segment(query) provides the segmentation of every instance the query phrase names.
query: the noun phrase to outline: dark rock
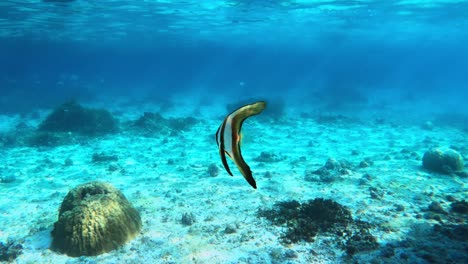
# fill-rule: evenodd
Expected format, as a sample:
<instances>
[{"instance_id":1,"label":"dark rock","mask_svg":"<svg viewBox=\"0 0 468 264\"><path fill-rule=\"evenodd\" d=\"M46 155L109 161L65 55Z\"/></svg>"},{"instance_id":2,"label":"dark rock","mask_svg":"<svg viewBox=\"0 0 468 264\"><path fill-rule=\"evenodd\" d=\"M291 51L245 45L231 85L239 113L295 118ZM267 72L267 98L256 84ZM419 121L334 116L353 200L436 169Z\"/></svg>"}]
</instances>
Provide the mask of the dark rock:
<instances>
[{"instance_id":1,"label":"dark rock","mask_svg":"<svg viewBox=\"0 0 468 264\"><path fill-rule=\"evenodd\" d=\"M291 249L287 249L284 253L284 257L289 259L293 259L298 258L298 253L295 251Z\"/></svg>"},{"instance_id":2,"label":"dark rock","mask_svg":"<svg viewBox=\"0 0 468 264\"><path fill-rule=\"evenodd\" d=\"M376 199L378 200L382 199L385 193L384 191L376 187L369 187L369 192L372 199Z\"/></svg>"},{"instance_id":3,"label":"dark rock","mask_svg":"<svg viewBox=\"0 0 468 264\"><path fill-rule=\"evenodd\" d=\"M260 162L266 162L268 163L281 161L285 159L284 157L279 157L278 155L271 153L262 151L258 157L254 158L255 161Z\"/></svg>"},{"instance_id":4,"label":"dark rock","mask_svg":"<svg viewBox=\"0 0 468 264\"><path fill-rule=\"evenodd\" d=\"M110 155L106 154L103 152L99 153L94 153L92 156L92 162L94 163L101 162L118 161L118 157L115 155Z\"/></svg>"},{"instance_id":5,"label":"dark rock","mask_svg":"<svg viewBox=\"0 0 468 264\"><path fill-rule=\"evenodd\" d=\"M225 228L224 232L227 234L237 233L235 232L237 232L237 228L236 225L232 224L228 224Z\"/></svg>"},{"instance_id":6,"label":"dark rock","mask_svg":"<svg viewBox=\"0 0 468 264\"><path fill-rule=\"evenodd\" d=\"M428 206L428 210L435 213L446 214L447 214L447 213L440 204L440 203L433 201L435 202L433 202Z\"/></svg>"},{"instance_id":7,"label":"dark rock","mask_svg":"<svg viewBox=\"0 0 468 264\"><path fill-rule=\"evenodd\" d=\"M359 165L360 168L366 168L370 166L369 163L368 163L365 161L361 161Z\"/></svg>"},{"instance_id":8,"label":"dark rock","mask_svg":"<svg viewBox=\"0 0 468 264\"><path fill-rule=\"evenodd\" d=\"M395 204L394 207L397 212L401 212L405 211L405 207L404 206L399 204Z\"/></svg>"},{"instance_id":9,"label":"dark rock","mask_svg":"<svg viewBox=\"0 0 468 264\"><path fill-rule=\"evenodd\" d=\"M266 171L264 174L264 178L270 179L274 177L273 176L271 172L270 171Z\"/></svg>"},{"instance_id":10,"label":"dark rock","mask_svg":"<svg viewBox=\"0 0 468 264\"><path fill-rule=\"evenodd\" d=\"M64 161L64 165L67 166L72 166L73 164L73 160L69 158L68 158Z\"/></svg>"},{"instance_id":11,"label":"dark rock","mask_svg":"<svg viewBox=\"0 0 468 264\"><path fill-rule=\"evenodd\" d=\"M390 258L394 256L395 254L395 247L391 245L387 245L381 249L381 253L380 253L382 257L386 258Z\"/></svg>"},{"instance_id":12,"label":"dark rock","mask_svg":"<svg viewBox=\"0 0 468 264\"><path fill-rule=\"evenodd\" d=\"M109 164L108 171L113 172L118 170L119 168L120 167L116 164L114 163L110 163L112 164Z\"/></svg>"},{"instance_id":13,"label":"dark rock","mask_svg":"<svg viewBox=\"0 0 468 264\"><path fill-rule=\"evenodd\" d=\"M447 195L445 198L448 200L446 201L455 202L456 201L455 197L451 195Z\"/></svg>"},{"instance_id":14,"label":"dark rock","mask_svg":"<svg viewBox=\"0 0 468 264\"><path fill-rule=\"evenodd\" d=\"M456 201L451 203L451 211L456 213L463 214L468 214L468 202L464 200L462 201Z\"/></svg>"},{"instance_id":15,"label":"dark rock","mask_svg":"<svg viewBox=\"0 0 468 264\"><path fill-rule=\"evenodd\" d=\"M409 254L405 252L401 252L399 256L401 258L399 259L407 260L409 258Z\"/></svg>"},{"instance_id":16,"label":"dark rock","mask_svg":"<svg viewBox=\"0 0 468 264\"><path fill-rule=\"evenodd\" d=\"M22 244L21 244L16 241L12 240L8 240L6 243L0 242L0 261L11 262L13 262L22 252L23 248Z\"/></svg>"},{"instance_id":17,"label":"dark rock","mask_svg":"<svg viewBox=\"0 0 468 264\"><path fill-rule=\"evenodd\" d=\"M401 150L400 153L405 154L409 154L410 152L410 150L405 148Z\"/></svg>"},{"instance_id":18,"label":"dark rock","mask_svg":"<svg viewBox=\"0 0 468 264\"><path fill-rule=\"evenodd\" d=\"M450 238L451 239L459 241L468 242L468 224L461 224L459 225L449 224L447 225L435 225L434 227L434 231L438 233L440 233Z\"/></svg>"},{"instance_id":19,"label":"dark rock","mask_svg":"<svg viewBox=\"0 0 468 264\"><path fill-rule=\"evenodd\" d=\"M421 157L420 156L418 153L413 151L413 152L410 153L410 156L414 158L416 160L420 160Z\"/></svg>"},{"instance_id":20,"label":"dark rock","mask_svg":"<svg viewBox=\"0 0 468 264\"><path fill-rule=\"evenodd\" d=\"M307 171L304 178L305 181L315 182L330 183L340 179L340 175L333 174L329 171L325 169L321 168L320 169L310 172L312 171Z\"/></svg>"},{"instance_id":21,"label":"dark rock","mask_svg":"<svg viewBox=\"0 0 468 264\"><path fill-rule=\"evenodd\" d=\"M442 218L441 218L440 214L430 214L431 219L435 220L439 222L442 222Z\"/></svg>"},{"instance_id":22,"label":"dark rock","mask_svg":"<svg viewBox=\"0 0 468 264\"><path fill-rule=\"evenodd\" d=\"M361 184L361 186L364 185L369 185L370 183L371 182L367 179L363 177L361 177L358 182L360 186Z\"/></svg>"},{"instance_id":23,"label":"dark rock","mask_svg":"<svg viewBox=\"0 0 468 264\"><path fill-rule=\"evenodd\" d=\"M195 215L192 213L183 213L181 219L181 223L186 226L189 226L195 223L196 221Z\"/></svg>"},{"instance_id":24,"label":"dark rock","mask_svg":"<svg viewBox=\"0 0 468 264\"><path fill-rule=\"evenodd\" d=\"M9 175L4 175L0 176L0 183L11 183L15 181L16 181L16 176L12 174L7 174Z\"/></svg>"},{"instance_id":25,"label":"dark rock","mask_svg":"<svg viewBox=\"0 0 468 264\"><path fill-rule=\"evenodd\" d=\"M306 171L304 180L308 181L317 182L322 182L329 183L341 179L342 176L349 174L349 169L351 168L351 164L345 160L338 161L330 157L325 164L325 165L318 169L314 171Z\"/></svg>"},{"instance_id":26,"label":"dark rock","mask_svg":"<svg viewBox=\"0 0 468 264\"><path fill-rule=\"evenodd\" d=\"M211 177L215 177L218 176L218 175L220 171L219 167L216 164L212 163L211 163L208 168L208 172Z\"/></svg>"}]
</instances>

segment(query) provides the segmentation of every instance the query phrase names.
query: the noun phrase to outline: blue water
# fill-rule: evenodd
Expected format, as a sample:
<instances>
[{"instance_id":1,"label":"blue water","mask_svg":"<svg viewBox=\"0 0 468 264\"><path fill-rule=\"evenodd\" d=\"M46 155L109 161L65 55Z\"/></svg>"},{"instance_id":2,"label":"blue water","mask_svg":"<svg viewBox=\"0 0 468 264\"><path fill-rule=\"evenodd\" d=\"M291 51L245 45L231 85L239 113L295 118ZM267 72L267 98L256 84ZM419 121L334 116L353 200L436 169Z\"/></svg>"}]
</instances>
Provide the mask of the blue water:
<instances>
[{"instance_id":1,"label":"blue water","mask_svg":"<svg viewBox=\"0 0 468 264\"><path fill-rule=\"evenodd\" d=\"M463 1L399 1L392 3L376 1L146 1L139 3L124 1L110 1L100 2L76 0L72 1L5 1L0 4L0 75L2 102L0 110L9 112L30 110L35 107L49 107L67 98L90 99L99 94L107 96L168 96L175 93L188 92L196 86L210 96L218 94L243 97L288 95L303 102L313 104L318 94L333 95L340 103L360 97L371 97L380 91L397 95L393 100L404 98L435 100L462 112L468 111L457 99L467 96L468 42L468 4ZM41 94L41 100L37 100L36 94Z\"/></svg>"},{"instance_id":2,"label":"blue water","mask_svg":"<svg viewBox=\"0 0 468 264\"><path fill-rule=\"evenodd\" d=\"M50 235L60 201L72 187L93 180L107 180L123 190L142 215L143 228L131 246L87 261L109 263L140 263L141 258L150 263L302 263L306 262L339 263L354 260L357 264L386 258L383 263L461 263L467 260L466 163L464 171L430 171L422 167L422 156L433 147L448 148L466 161L468 153L468 1L450 0L351 1L315 0L183 0L98 1L86 0L2 0L0 7L0 189L10 194L0 199L0 217L11 224L0 226L0 243L6 243L10 237L26 245L18 263L27 263L42 255L48 262L65 261L76 263L82 261L49 250ZM309 241L286 246L277 241L280 228L256 216L254 212L284 200L298 200L302 203L311 198L329 198L350 207L354 218L371 222L371 233L376 236L379 246L366 248L355 257L325 249L322 244ZM260 187L254 193L231 162L235 177L228 176L221 163L214 135L223 118L237 106L258 100L268 101L266 111L246 123L245 154ZM62 128L49 134L37 129L53 108L71 101L92 107L107 108L117 121L118 131L84 135ZM197 215L193 229L181 225L180 215ZM143 112L159 112L165 117L153 115L139 128L134 128ZM91 161L95 153L112 157L102 163ZM27 210L34 210L34 217L23 216ZM211 253L221 258L209 262ZM21 210L12 210L10 206L17 203ZM191 239L203 244L199 249ZM0 257L5 247L0 244Z\"/></svg>"}]
</instances>

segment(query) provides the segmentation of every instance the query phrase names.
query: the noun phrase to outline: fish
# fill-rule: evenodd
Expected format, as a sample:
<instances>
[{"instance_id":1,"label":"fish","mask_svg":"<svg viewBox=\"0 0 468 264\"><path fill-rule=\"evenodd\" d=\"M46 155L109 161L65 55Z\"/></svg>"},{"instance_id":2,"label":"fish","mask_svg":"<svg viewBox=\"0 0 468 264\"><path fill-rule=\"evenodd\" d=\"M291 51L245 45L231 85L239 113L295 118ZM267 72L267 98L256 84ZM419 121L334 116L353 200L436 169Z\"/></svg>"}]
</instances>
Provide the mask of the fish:
<instances>
[{"instance_id":1,"label":"fish","mask_svg":"<svg viewBox=\"0 0 468 264\"><path fill-rule=\"evenodd\" d=\"M259 101L254 103L243 106L234 111L225 117L223 122L218 129L216 133L216 140L219 150L219 152L223 166L229 175L233 176L226 159L226 155L230 158L237 167L240 172L250 185L255 189L257 189L256 182L252 175L251 169L244 160L242 156L240 147L241 137L241 128L244 121L249 117L260 114L266 107L266 101Z\"/></svg>"}]
</instances>

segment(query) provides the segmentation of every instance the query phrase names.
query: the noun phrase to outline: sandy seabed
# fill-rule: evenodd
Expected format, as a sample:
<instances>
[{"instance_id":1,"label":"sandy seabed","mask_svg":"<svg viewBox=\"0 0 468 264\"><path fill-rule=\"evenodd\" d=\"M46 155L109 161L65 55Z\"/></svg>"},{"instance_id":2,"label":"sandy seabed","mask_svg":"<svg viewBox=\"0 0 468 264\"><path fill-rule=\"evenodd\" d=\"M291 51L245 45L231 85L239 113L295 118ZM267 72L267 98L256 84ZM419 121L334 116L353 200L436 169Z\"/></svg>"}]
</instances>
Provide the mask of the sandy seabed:
<instances>
[{"instance_id":1,"label":"sandy seabed","mask_svg":"<svg viewBox=\"0 0 468 264\"><path fill-rule=\"evenodd\" d=\"M225 113L225 108L207 107L196 110L201 121L188 130L170 136L164 135L145 136L128 131L91 139L85 143L50 147L5 147L0 150L0 172L2 176L13 175L15 180L9 183L0 183L0 241L5 242L8 238L21 241L24 249L14 262L19 263L341 263L346 262L369 263L427 263L440 260L460 261L468 259L467 243L433 232L434 225L454 224L449 216L451 199L461 201L467 198L467 178L455 175L444 175L423 170L421 160L423 154L433 146L454 147L465 157L468 153L468 135L457 128L437 126L430 130L421 125L427 120L416 122L404 122L377 120L377 113L371 118L340 118L330 122L299 114L301 109L289 109L285 115L276 119L253 117L244 122L242 152L257 181L258 189L254 190L230 162L235 177L229 176L222 167L214 135ZM73 258L50 250L51 237L50 233L57 218L59 205L70 189L80 184L95 180L108 182L120 189L141 214L143 227L139 236L118 249L95 257ZM349 256L341 249L319 235L314 242L301 242L287 245L281 243L280 238L284 228L273 225L266 219L258 216L258 210L271 208L276 202L290 200L306 201L315 198L331 199L349 208L355 218L372 224L371 232L377 239L380 248ZM323 166L329 158L347 161L352 165L346 174L331 182L309 181L307 175ZM129 107L121 108L117 106L109 110L122 122L133 120L152 107ZM21 121L34 126L40 122L40 117L1 116L2 129L6 130ZM92 154L101 152L119 157L117 161L92 162ZM439 203L445 211L439 218L428 216L428 206L434 202ZM183 108L165 114L177 116L194 116L192 109ZM213 162L220 168L219 174L215 177L210 176L208 169ZM194 222L187 225L181 221L184 214L189 214ZM468 223L467 214L456 217L463 224ZM259 158L262 152L270 154L271 160Z\"/></svg>"}]
</instances>

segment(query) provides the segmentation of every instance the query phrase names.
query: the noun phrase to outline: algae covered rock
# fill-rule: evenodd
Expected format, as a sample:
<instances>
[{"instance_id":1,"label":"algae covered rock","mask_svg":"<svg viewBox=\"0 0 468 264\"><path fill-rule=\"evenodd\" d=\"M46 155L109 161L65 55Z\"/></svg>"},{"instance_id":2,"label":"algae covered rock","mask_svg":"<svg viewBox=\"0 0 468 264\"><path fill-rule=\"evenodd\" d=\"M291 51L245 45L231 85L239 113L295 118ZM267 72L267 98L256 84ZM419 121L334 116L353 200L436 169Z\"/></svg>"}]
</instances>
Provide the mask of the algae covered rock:
<instances>
[{"instance_id":1,"label":"algae covered rock","mask_svg":"<svg viewBox=\"0 0 468 264\"><path fill-rule=\"evenodd\" d=\"M339 247L343 247L348 255L353 255L359 252L377 249L378 245L376 238L369 232L371 225L365 222L353 219L351 212L348 208L332 200L317 198L301 203L295 200L280 202L276 203L272 209L260 209L257 216L265 218L275 225L282 227L283 233L280 238L283 243L289 244L303 241L308 242L314 242L317 236L333 237L337 242Z\"/></svg>"},{"instance_id":2,"label":"algae covered rock","mask_svg":"<svg viewBox=\"0 0 468 264\"><path fill-rule=\"evenodd\" d=\"M462 156L456 151L452 149L445 149L433 148L425 153L423 157L423 167L431 171L448 174L455 172L463 171L464 163Z\"/></svg>"},{"instance_id":3,"label":"algae covered rock","mask_svg":"<svg viewBox=\"0 0 468 264\"><path fill-rule=\"evenodd\" d=\"M53 239L51 249L74 257L83 256L93 256L108 252L122 245L136 236L139 232L141 228L141 219L139 214L136 209L132 206L121 192L108 183L96 182L90 182L76 187L67 194L62 203L59 212L59 219L54 225L52 233Z\"/></svg>"}]
</instances>

